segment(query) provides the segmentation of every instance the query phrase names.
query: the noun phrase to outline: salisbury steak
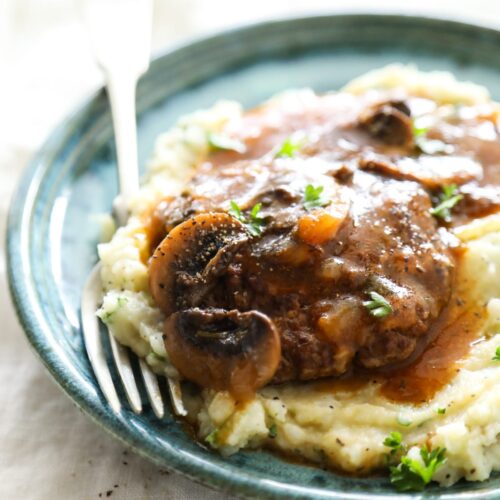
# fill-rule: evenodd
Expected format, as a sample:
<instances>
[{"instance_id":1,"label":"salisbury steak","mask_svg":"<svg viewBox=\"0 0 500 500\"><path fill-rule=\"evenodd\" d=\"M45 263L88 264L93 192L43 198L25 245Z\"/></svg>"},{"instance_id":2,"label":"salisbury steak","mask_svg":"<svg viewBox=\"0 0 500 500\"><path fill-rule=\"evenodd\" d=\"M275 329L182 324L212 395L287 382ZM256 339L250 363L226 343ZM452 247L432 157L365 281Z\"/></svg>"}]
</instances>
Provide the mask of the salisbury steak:
<instances>
[{"instance_id":1,"label":"salisbury steak","mask_svg":"<svg viewBox=\"0 0 500 500\"><path fill-rule=\"evenodd\" d=\"M150 283L153 296L168 318L165 325L166 347L180 373L200 384L220 390L225 388L242 396L269 382L312 379L343 374L362 368L389 370L412 360L430 341L428 329L450 300L458 243L448 230L452 210L460 211L462 197L454 184L465 184L469 193L482 177L482 166L471 157L457 153L455 163L449 151L427 155L415 141L411 116L412 102L337 96L317 97L293 112L273 104L249 113L231 134L241 140L247 150L216 152L200 167L184 195L163 201L152 213L150 225L156 249L150 261ZM193 360L201 364L206 349L206 379L193 369ZM441 170L429 167L431 159L447 158ZM498 198L498 189L483 202L491 208ZM449 195L445 207L441 190ZM251 128L251 138L244 135Z\"/></svg>"}]
</instances>

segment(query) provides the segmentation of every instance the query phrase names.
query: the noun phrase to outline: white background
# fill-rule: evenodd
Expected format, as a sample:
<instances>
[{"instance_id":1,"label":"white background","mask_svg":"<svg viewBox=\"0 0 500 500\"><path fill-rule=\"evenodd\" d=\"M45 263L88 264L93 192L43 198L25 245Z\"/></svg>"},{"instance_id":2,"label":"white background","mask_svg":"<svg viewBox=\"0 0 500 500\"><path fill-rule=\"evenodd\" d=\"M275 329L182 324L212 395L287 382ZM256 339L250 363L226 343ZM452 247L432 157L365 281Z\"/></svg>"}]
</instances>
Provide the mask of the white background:
<instances>
[{"instance_id":1,"label":"white background","mask_svg":"<svg viewBox=\"0 0 500 500\"><path fill-rule=\"evenodd\" d=\"M111 492L110 499L223 499L224 495L210 491L174 474L170 474L133 454L95 425L72 404L50 379L29 347L17 322L8 294L5 273L4 244L0 248L0 499L91 499L106 498L106 492ZM80 23L77 0L0 0L0 233L3 239L9 198L17 179L28 159L59 120L85 96L100 85L101 79L89 53L84 29ZM500 1L490 0L461 1L453 0L384 1L266 0L156 0L152 50L163 49L173 42L233 25L259 19L316 12L348 10L424 13L493 25L500 25Z\"/></svg>"}]
</instances>

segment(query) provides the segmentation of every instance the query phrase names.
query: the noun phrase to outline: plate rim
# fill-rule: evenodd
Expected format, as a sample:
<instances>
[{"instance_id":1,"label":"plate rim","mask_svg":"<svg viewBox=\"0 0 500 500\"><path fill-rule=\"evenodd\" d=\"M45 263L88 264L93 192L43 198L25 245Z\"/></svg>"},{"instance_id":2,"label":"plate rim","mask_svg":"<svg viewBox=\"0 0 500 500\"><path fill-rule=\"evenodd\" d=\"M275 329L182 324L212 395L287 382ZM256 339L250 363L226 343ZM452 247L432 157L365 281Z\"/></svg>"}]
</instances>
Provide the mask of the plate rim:
<instances>
[{"instance_id":1,"label":"plate rim","mask_svg":"<svg viewBox=\"0 0 500 500\"><path fill-rule=\"evenodd\" d=\"M25 166L11 197L7 220L6 255L8 286L17 316L31 347L60 389L87 415L100 427L137 453L159 465L188 477L195 482L211 488L249 498L319 498L360 500L370 498L376 499L391 498L398 494L364 492L354 493L265 480L245 472L235 475L216 464L183 462L177 454L166 451L172 463L166 464L152 453L127 431L109 420L109 410L102 411L83 396L83 392L72 381L64 367L59 365L57 354L46 348L46 339L37 326L35 308L40 305L30 295L35 289L25 271L31 267L29 263L29 248L22 248L22 242L27 236L29 224L23 226L22 222L31 218L36 196L43 178L52 167L52 157L59 152L59 146L65 143L65 137L85 119L96 105L100 105L105 99L104 86L95 91L91 92L60 120ZM298 22L304 22L327 18L387 19L393 22L404 20L420 23L431 23L444 24L457 30L474 30L500 38L500 29L481 22L468 22L463 18L449 16L445 17L383 10L372 13L353 10L333 11L266 19L234 25L230 28L212 31L199 36L189 37L153 53L151 64L157 63L181 50L213 40L237 35L255 29ZM500 487L484 492L479 491L450 493L433 490L431 494L447 500L469 497L493 500L500 497ZM411 494L415 498L422 494Z\"/></svg>"}]
</instances>

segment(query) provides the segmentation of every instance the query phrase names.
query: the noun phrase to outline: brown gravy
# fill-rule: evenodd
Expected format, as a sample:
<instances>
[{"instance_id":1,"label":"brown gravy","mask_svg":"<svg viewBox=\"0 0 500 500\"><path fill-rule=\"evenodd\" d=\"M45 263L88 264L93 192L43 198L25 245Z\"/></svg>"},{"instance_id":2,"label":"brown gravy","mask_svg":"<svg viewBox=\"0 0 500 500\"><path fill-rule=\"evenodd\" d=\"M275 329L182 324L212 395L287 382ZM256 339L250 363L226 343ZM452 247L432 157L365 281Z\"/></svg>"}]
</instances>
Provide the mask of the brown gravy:
<instances>
[{"instance_id":1,"label":"brown gravy","mask_svg":"<svg viewBox=\"0 0 500 500\"><path fill-rule=\"evenodd\" d=\"M381 384L380 393L392 401L420 404L429 400L454 377L485 319L485 307L468 292L466 284L455 280L460 274L460 251L435 235L476 218L498 212L500 205L500 142L494 118L481 116L463 121L441 120L429 131L429 139L447 142L455 150L450 156L415 154L415 145L386 144L358 127L357 121L364 108L374 103L350 97L344 102L338 97L318 97L311 106L297 113L263 107L247 113L239 127L228 126L229 134L245 143L247 150L244 155L226 151L215 152L198 169L185 197L169 198L151 212L147 235L152 252L172 228L198 213L227 211L227 200L239 199L247 211L259 201L274 223L260 241L251 243L247 252L230 263L236 271L223 283L236 287L194 307L258 310L269 316L282 331L292 330L293 335L283 334L281 344L289 351L272 383L294 380L319 380L311 383L324 391L357 390L375 380ZM366 272L389 277L393 282L407 286L416 298L410 307L404 303L395 311L392 330L390 326L368 334L373 336L369 349L350 344L366 340L333 337L335 332L323 337L313 329L327 309L337 308L339 321L347 321L336 304L343 301L360 309L366 294L366 284L360 285L363 265ZM318 161L334 164L344 162L342 169L318 170L318 178L324 182L327 176L335 176L341 188L351 188L354 214L341 224L336 240L298 242L292 231L293 224L308 217L301 212L300 198L286 190L286 182L312 183L308 176ZM277 160L269 153L286 138L297 131L317 138L302 151L303 167L298 169L286 160ZM436 221L428 217L429 205L439 203L440 188L453 183L459 184L463 198L450 221ZM318 270L328 258L346 257L337 295L330 295L328 278L319 277ZM333 339L337 342L335 349L350 352L350 367L329 369L337 361L326 346ZM352 337L375 320L365 314L352 319ZM409 309L426 307L433 301L425 320L402 319ZM392 331L404 331L404 339L395 339L389 353L384 349L392 340ZM381 242L385 242L386 260L382 266L378 261ZM448 258L453 263L438 270L431 262L443 262ZM256 288L247 302L241 301L250 285ZM399 223L409 214L415 218L404 226ZM375 201L373 210L365 202L371 195ZM390 233L376 228L380 219ZM400 346L411 354L397 356ZM395 244L395 234L407 237ZM187 298L181 308L193 307ZM419 338L413 345L412 328ZM394 196L386 202L384 196L392 192ZM454 280L450 295L445 289ZM408 249L414 261L406 261ZM433 253L423 254L433 244ZM422 232L410 233L410 227ZM434 158L439 162L424 163Z\"/></svg>"}]
</instances>

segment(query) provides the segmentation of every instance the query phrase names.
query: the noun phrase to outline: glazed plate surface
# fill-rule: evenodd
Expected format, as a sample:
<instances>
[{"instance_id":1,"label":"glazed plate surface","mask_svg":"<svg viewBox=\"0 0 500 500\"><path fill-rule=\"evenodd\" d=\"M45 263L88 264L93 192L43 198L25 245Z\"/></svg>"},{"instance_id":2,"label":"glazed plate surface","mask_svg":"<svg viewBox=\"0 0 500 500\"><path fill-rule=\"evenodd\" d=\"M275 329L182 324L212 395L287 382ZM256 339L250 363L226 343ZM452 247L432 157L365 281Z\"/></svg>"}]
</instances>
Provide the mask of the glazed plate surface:
<instances>
[{"instance_id":1,"label":"glazed plate surface","mask_svg":"<svg viewBox=\"0 0 500 500\"><path fill-rule=\"evenodd\" d=\"M68 395L99 424L137 451L165 467L178 471L201 483L239 495L258 498L379 498L396 495L386 478L363 479L346 477L311 467L288 463L264 451L247 451L223 458L195 443L169 413L163 421L157 421L149 407L139 417L126 408L116 416L101 396L85 353L79 323L79 302L84 280L97 259L96 248L99 237L99 214L109 213L117 185L111 121L105 93L101 91L85 103L57 128L26 171L13 200L9 220L8 246L10 285L19 315L29 340L52 375ZM355 76L393 62L414 63L422 70L449 70L461 80L470 80L488 87L494 99L500 100L500 31L448 21L406 16L331 15L263 23L229 31L178 48L156 59L138 86L138 124L140 164L144 166L153 149L155 137L173 124L179 116L211 105L219 99L235 99L250 108L283 89L310 87L320 92L337 89ZM496 475L484 483L459 483L446 490L433 486L425 493L446 498L500 498L500 476Z\"/></svg>"}]
</instances>

